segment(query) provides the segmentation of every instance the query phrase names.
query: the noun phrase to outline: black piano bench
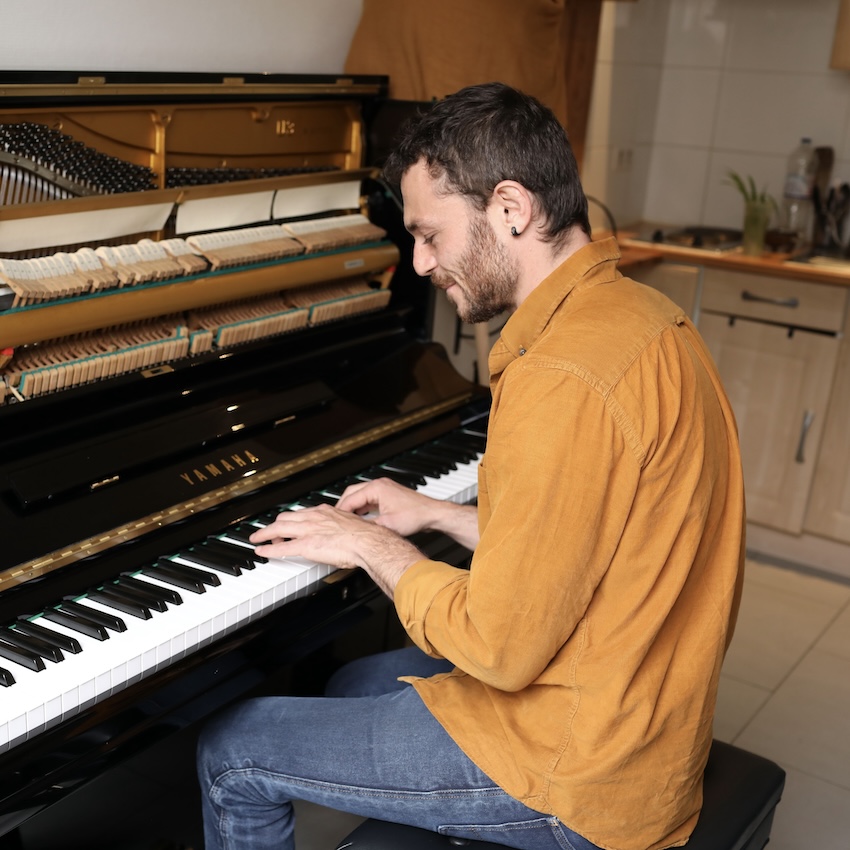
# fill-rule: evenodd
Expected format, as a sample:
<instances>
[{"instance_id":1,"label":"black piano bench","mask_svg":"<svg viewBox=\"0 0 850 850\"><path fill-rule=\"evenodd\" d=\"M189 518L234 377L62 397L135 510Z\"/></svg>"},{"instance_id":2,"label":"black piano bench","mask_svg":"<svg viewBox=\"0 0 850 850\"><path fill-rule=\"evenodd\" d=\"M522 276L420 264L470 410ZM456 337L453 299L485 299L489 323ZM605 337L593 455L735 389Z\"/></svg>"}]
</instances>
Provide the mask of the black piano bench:
<instances>
[{"instance_id":1,"label":"black piano bench","mask_svg":"<svg viewBox=\"0 0 850 850\"><path fill-rule=\"evenodd\" d=\"M762 850L768 842L775 808L781 797L785 781L785 771L772 761L719 741L714 740L705 773L703 809L694 832L683 850ZM486 842L447 837L418 828L369 819L365 821L338 844L337 850L453 850L458 847L465 847L469 850L505 850L505 846Z\"/></svg>"}]
</instances>

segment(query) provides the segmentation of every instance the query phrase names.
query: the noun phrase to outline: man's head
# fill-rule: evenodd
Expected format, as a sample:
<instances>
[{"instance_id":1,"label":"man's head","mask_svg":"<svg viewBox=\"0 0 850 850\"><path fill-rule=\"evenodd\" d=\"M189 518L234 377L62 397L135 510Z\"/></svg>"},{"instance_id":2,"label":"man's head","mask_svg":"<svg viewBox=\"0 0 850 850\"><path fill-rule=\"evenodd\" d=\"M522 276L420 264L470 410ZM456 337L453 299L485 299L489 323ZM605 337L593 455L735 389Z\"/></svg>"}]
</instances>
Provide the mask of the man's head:
<instances>
[{"instance_id":1,"label":"man's head","mask_svg":"<svg viewBox=\"0 0 850 850\"><path fill-rule=\"evenodd\" d=\"M553 114L536 100L500 83L469 87L440 101L407 128L400 143L385 165L384 174L390 182L400 184L404 198L405 225L414 237L414 267L418 274L431 277L436 287L444 289L465 322L482 322L518 306L530 291L571 251L589 239L586 200L579 181L576 163L565 133Z\"/></svg>"},{"instance_id":2,"label":"man's head","mask_svg":"<svg viewBox=\"0 0 850 850\"><path fill-rule=\"evenodd\" d=\"M501 83L488 83L465 88L437 103L410 125L384 167L384 175L389 182L399 185L405 173L418 162L423 161L433 178L443 178L446 191L460 194L468 198L475 208L483 212L491 201L495 187L503 180L516 181L532 194L537 205L540 234L544 240L559 245L569 237L569 232L576 226L590 237L586 197L581 186L576 162L565 131L552 112L535 99Z\"/></svg>"}]
</instances>

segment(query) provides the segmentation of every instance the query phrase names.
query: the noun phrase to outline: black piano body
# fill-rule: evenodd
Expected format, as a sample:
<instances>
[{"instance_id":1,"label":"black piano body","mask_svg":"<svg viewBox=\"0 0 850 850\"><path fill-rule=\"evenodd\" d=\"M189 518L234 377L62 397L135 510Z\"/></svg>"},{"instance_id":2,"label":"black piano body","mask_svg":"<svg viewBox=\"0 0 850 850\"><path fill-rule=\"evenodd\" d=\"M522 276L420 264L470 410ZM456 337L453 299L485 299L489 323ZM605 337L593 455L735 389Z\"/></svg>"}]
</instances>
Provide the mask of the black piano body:
<instances>
[{"instance_id":1,"label":"black piano body","mask_svg":"<svg viewBox=\"0 0 850 850\"><path fill-rule=\"evenodd\" d=\"M39 626L69 635L69 629L46 614L71 614L80 603L111 611L134 634L143 618L148 635L183 605L169 600L157 609L141 587L156 568L184 568L171 587L155 577L164 595L224 597L211 582L193 587L186 555L225 559L229 581L260 581L253 566L229 555L227 535L293 504L314 504L358 476L395 473L412 486L462 465L473 468L486 422L487 394L457 374L441 348L422 339L422 298L395 269L406 247L387 238L399 221L338 244L310 244L303 252L223 261L176 276L127 278L70 292L66 273L73 251L148 242L300 224L373 219L369 195L386 216L396 206L365 163L366 124L386 93L384 78L250 77L43 74L0 79L6 99L0 113L0 133L36 127L32 150L0 148L0 286L7 284L0 314L0 448L0 677L0 837L144 747L209 715L352 627L381 595L362 571L306 571L282 597L228 617L224 626L176 644L173 656L111 678L103 691L74 693L79 704L62 703L67 680L45 713L14 709L24 680L46 681L64 663L78 664L85 651L49 658ZM88 364L115 352L39 366L38 354L53 356L67 341L88 340L118 328L130 336L164 319L203 344L151 362L124 350L119 370ZM285 308L308 313L294 329L271 331L268 316L200 324L223 305L272 302L283 292L309 296ZM59 133L100 168L99 176L85 179L43 149ZM468 553L438 534L416 538L426 554L459 563ZM256 329L228 339L221 328L252 325ZM85 639L118 642L118 631L99 626L106 636ZM40 259L27 279L20 263ZM100 226L110 231L101 244L94 235ZM112 164L125 176L110 184Z\"/></svg>"}]
</instances>

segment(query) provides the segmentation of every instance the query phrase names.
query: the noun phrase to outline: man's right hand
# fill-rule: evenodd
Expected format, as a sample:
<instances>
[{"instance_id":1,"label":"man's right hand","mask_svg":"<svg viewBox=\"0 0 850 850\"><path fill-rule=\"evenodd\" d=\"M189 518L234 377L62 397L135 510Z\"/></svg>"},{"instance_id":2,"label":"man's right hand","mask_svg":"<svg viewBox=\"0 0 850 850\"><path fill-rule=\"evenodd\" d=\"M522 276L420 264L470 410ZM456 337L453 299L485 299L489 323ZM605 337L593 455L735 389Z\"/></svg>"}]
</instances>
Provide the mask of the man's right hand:
<instances>
[{"instance_id":1,"label":"man's right hand","mask_svg":"<svg viewBox=\"0 0 850 850\"><path fill-rule=\"evenodd\" d=\"M366 516L374 514L373 521L406 538L423 530L436 530L447 534L471 550L478 543L477 510L474 506L463 506L425 496L390 479L383 478L349 486L343 493L336 505L339 509Z\"/></svg>"},{"instance_id":2,"label":"man's right hand","mask_svg":"<svg viewBox=\"0 0 850 850\"><path fill-rule=\"evenodd\" d=\"M439 501L423 495L388 478L382 478L349 486L338 500L336 508L361 515L376 514L373 518L376 523L388 528L405 537L431 527L432 520L440 505Z\"/></svg>"}]
</instances>

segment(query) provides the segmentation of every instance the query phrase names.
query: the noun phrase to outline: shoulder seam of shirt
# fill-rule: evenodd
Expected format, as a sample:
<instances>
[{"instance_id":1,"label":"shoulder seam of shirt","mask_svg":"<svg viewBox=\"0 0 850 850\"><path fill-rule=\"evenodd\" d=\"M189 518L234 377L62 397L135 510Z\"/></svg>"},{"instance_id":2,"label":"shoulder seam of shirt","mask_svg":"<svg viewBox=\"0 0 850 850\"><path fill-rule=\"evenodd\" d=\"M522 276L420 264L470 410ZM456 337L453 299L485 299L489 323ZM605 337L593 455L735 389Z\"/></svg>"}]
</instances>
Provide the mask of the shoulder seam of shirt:
<instances>
[{"instance_id":1,"label":"shoulder seam of shirt","mask_svg":"<svg viewBox=\"0 0 850 850\"><path fill-rule=\"evenodd\" d=\"M644 466L646 459L646 451L640 440L638 431L619 403L612 395L612 391L622 378L626 370L618 376L617 380L606 385L597 376L575 362L555 357L530 354L521 361L514 361L521 364L523 368L536 367L560 371L573 375L598 394L620 428L626 442L631 449L640 467Z\"/></svg>"},{"instance_id":2,"label":"shoulder seam of shirt","mask_svg":"<svg viewBox=\"0 0 850 850\"><path fill-rule=\"evenodd\" d=\"M622 407L613 397L613 392L636 361L641 357L648 347L669 329L679 327L675 321L659 325L636 349L633 356L623 364L622 368L611 381L606 384L601 381L598 376L573 361L550 355L543 355L530 351L521 361L523 368L534 367L562 370L573 374L602 396L613 417L620 427L640 466L644 466L648 454L640 439L639 431Z\"/></svg>"}]
</instances>

